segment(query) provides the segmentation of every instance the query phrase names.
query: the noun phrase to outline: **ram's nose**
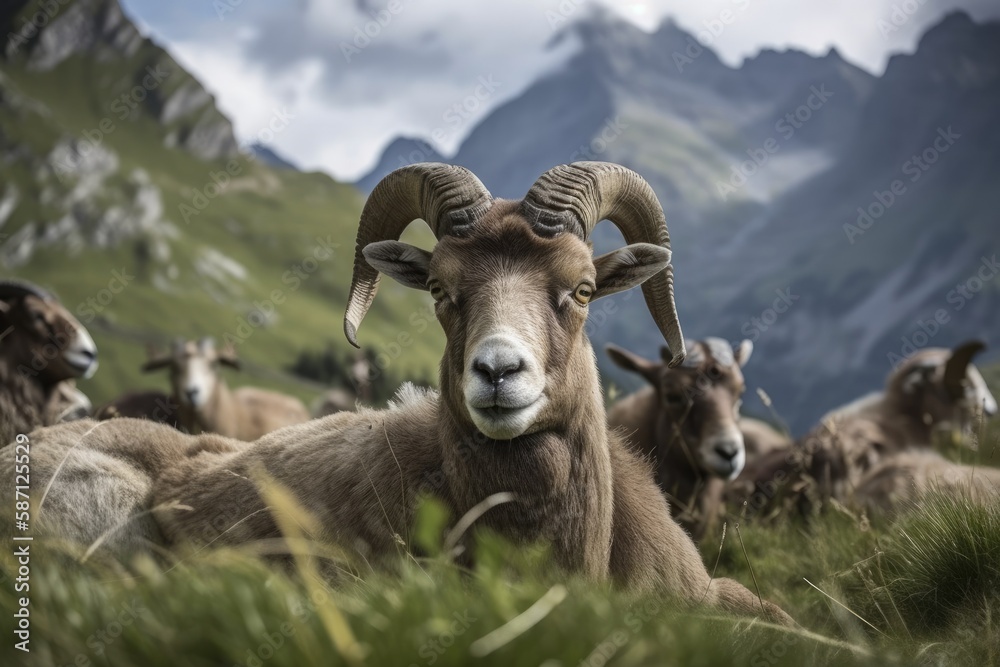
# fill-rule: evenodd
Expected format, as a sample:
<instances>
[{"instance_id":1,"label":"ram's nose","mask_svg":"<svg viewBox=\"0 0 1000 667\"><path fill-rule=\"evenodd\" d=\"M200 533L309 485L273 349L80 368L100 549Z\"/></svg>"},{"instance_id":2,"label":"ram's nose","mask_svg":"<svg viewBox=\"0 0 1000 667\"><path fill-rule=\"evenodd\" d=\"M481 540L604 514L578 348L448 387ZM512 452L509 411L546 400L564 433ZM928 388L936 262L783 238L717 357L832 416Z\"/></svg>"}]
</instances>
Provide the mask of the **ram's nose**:
<instances>
[{"instance_id":1,"label":"ram's nose","mask_svg":"<svg viewBox=\"0 0 1000 667\"><path fill-rule=\"evenodd\" d=\"M63 352L64 360L78 372L80 377L88 379L94 375L98 366L98 348L87 331L82 326L77 328L70 343Z\"/></svg>"},{"instance_id":2,"label":"ram's nose","mask_svg":"<svg viewBox=\"0 0 1000 667\"><path fill-rule=\"evenodd\" d=\"M715 453L721 458L726 461L733 461L738 455L740 451L740 444L731 440L716 442L714 449Z\"/></svg>"},{"instance_id":3,"label":"ram's nose","mask_svg":"<svg viewBox=\"0 0 1000 667\"><path fill-rule=\"evenodd\" d=\"M470 364L472 370L482 381L490 384L499 389L504 382L516 380L519 373L524 373L530 366L524 346L505 336L495 335L486 339L479 346Z\"/></svg>"},{"instance_id":4,"label":"ram's nose","mask_svg":"<svg viewBox=\"0 0 1000 667\"><path fill-rule=\"evenodd\" d=\"M495 358L487 360L477 358L473 363L473 370L478 373L495 386L499 386L506 379L524 370L525 364L524 359L511 357L504 359Z\"/></svg>"}]
</instances>

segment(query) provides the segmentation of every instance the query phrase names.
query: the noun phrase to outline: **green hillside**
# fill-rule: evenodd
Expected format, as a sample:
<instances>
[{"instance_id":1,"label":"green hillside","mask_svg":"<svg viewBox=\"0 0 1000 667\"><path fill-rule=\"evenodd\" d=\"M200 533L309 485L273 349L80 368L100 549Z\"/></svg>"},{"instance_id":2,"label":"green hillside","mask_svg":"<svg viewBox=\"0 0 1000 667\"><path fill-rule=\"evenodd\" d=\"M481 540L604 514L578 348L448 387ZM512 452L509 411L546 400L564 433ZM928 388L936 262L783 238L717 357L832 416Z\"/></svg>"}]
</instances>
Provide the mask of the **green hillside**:
<instances>
[{"instance_id":1,"label":"green hillside","mask_svg":"<svg viewBox=\"0 0 1000 667\"><path fill-rule=\"evenodd\" d=\"M90 329L100 349L101 366L96 376L80 386L98 404L129 388L166 385L166 377L138 377L148 341L168 341L175 336L232 338L249 369L230 380L279 388L309 399L319 388L283 372L303 350L319 350L331 344L339 357L348 353L341 326L351 269L356 228L363 200L356 191L321 174L272 169L241 152L204 160L176 139L202 132L225 133L230 126L210 102L179 118L167 118L169 105L179 106L201 87L166 52L145 39L138 48L119 52L105 46L74 54L49 69L40 69L26 56L0 61L0 202L10 200L15 208L0 224L0 276L26 278L53 289ZM434 377L443 337L426 315L430 300L413 291L386 284L361 332L361 343L379 352L387 373L396 379ZM428 230L411 231L411 242L428 243ZM391 344L403 333L406 350ZM127 284L112 281L118 271ZM148 78L158 71L163 81Z\"/></svg>"}]
</instances>

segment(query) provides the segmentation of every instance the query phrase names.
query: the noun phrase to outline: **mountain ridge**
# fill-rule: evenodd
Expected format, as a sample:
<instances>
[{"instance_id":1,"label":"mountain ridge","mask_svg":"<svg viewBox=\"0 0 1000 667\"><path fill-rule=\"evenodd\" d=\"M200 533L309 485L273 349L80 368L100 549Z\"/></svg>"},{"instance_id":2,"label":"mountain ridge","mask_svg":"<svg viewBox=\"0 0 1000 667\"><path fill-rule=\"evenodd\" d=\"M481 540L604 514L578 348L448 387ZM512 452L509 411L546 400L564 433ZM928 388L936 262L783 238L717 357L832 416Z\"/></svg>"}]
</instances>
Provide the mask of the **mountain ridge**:
<instances>
[{"instance_id":1,"label":"mountain ridge","mask_svg":"<svg viewBox=\"0 0 1000 667\"><path fill-rule=\"evenodd\" d=\"M986 181L1000 172L990 118L997 116L998 22L977 23L963 12L951 12L927 30L913 53L894 55L878 78L844 60L835 48L818 57L793 49L765 49L732 68L671 20L650 34L610 15L591 16L564 29L582 43L578 51L563 65L481 119L448 161L471 168L497 196L520 198L537 175L556 164L582 159L610 160L635 169L650 182L664 206L674 244L678 307L689 336L757 337L758 351L747 378L767 391L797 430L805 429L829 408L881 385L889 355L904 345L900 339L944 297L936 291L967 273L992 246L988 218L999 204ZM651 354L660 343L641 303L622 303L622 313L595 331L595 344L614 341ZM954 317L933 344L949 344L1000 327L995 314L997 284L991 283L980 298ZM770 310L777 293L792 288L800 297L790 311L763 330L751 322ZM623 241L611 225L599 225L594 236L598 251ZM912 160L937 142L943 168L925 169ZM877 211L883 191L895 198L887 210L860 229L858 209ZM616 382L632 388L637 382L598 356L603 372ZM365 180L372 184L383 174L372 171ZM903 194L890 194L896 180Z\"/></svg>"}]
</instances>

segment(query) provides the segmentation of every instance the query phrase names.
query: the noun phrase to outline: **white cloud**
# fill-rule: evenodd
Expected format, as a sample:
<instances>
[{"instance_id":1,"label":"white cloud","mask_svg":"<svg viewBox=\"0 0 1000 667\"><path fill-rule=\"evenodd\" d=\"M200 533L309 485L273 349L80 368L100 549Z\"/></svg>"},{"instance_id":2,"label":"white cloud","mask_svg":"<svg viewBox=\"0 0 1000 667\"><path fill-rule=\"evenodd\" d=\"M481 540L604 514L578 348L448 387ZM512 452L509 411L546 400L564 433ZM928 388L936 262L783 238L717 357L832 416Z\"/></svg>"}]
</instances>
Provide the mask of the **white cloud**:
<instances>
[{"instance_id":1,"label":"white cloud","mask_svg":"<svg viewBox=\"0 0 1000 667\"><path fill-rule=\"evenodd\" d=\"M275 109L287 108L295 118L270 144L305 168L320 168L348 181L362 175L374 164L385 144L400 134L429 138L440 127L438 146L449 154L480 118L565 58L570 44L555 51L545 49L557 29L589 12L584 0L513 0L503 3L456 3L451 0L373 0L298 0L279 7L243 3L221 20L200 13L199 20L186 20L184 1L167 11L153 0L126 0L127 7L216 95L220 108L233 119L239 139L247 140L267 124ZM912 50L920 34L952 7L966 7L978 20L1000 14L995 2L983 0L844 0L833 5L825 1L783 0L706 0L698 3L663 0L605 2L614 12L651 31L668 15L689 32L712 31L712 47L724 61L734 66L763 48L797 48L819 55L835 46L847 60L880 73L891 51ZM480 77L491 77L501 85L456 125L445 113L477 90ZM894 5L904 9L905 21L892 33L879 28L879 20L891 21Z\"/></svg>"}]
</instances>

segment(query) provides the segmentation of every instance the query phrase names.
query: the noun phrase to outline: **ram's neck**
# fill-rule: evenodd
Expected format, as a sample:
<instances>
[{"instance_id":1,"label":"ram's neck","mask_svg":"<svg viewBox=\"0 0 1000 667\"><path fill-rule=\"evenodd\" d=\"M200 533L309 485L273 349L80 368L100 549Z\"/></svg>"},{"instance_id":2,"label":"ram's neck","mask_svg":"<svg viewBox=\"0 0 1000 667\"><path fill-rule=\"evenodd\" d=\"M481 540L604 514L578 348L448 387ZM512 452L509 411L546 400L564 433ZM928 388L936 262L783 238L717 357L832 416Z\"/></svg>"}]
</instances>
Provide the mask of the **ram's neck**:
<instances>
[{"instance_id":1,"label":"ram's neck","mask_svg":"<svg viewBox=\"0 0 1000 667\"><path fill-rule=\"evenodd\" d=\"M656 442L655 459L655 469L657 482L671 499L671 505L677 505L676 512L690 507L695 500L698 493L708 480L696 463L696 453L693 449L698 443L688 443L683 436L680 425L672 422L668 419L654 413L654 417L657 421L652 431Z\"/></svg>"},{"instance_id":2,"label":"ram's neck","mask_svg":"<svg viewBox=\"0 0 1000 667\"><path fill-rule=\"evenodd\" d=\"M477 521L516 543L551 542L557 562L565 568L598 578L606 577L610 553L613 490L609 446L603 401L591 352L586 363L570 365L580 370L560 388L566 398L559 399L565 421L546 430L505 441L491 440L468 424L461 423L446 406L453 402L446 398L441 402L438 417L444 469L453 508L459 517L494 494L517 492L514 499L491 508ZM442 391L448 391L448 382L442 381Z\"/></svg>"},{"instance_id":3,"label":"ram's neck","mask_svg":"<svg viewBox=\"0 0 1000 667\"><path fill-rule=\"evenodd\" d=\"M203 407L197 410L195 416L200 432L215 433L229 437L238 437L241 418L239 411L240 407L232 393L223 379L219 378L209 399Z\"/></svg>"},{"instance_id":4,"label":"ram's neck","mask_svg":"<svg viewBox=\"0 0 1000 667\"><path fill-rule=\"evenodd\" d=\"M43 424L43 409L47 396L47 391L35 380L4 358L0 357L0 447L7 444L19 433L26 433Z\"/></svg>"}]
</instances>

